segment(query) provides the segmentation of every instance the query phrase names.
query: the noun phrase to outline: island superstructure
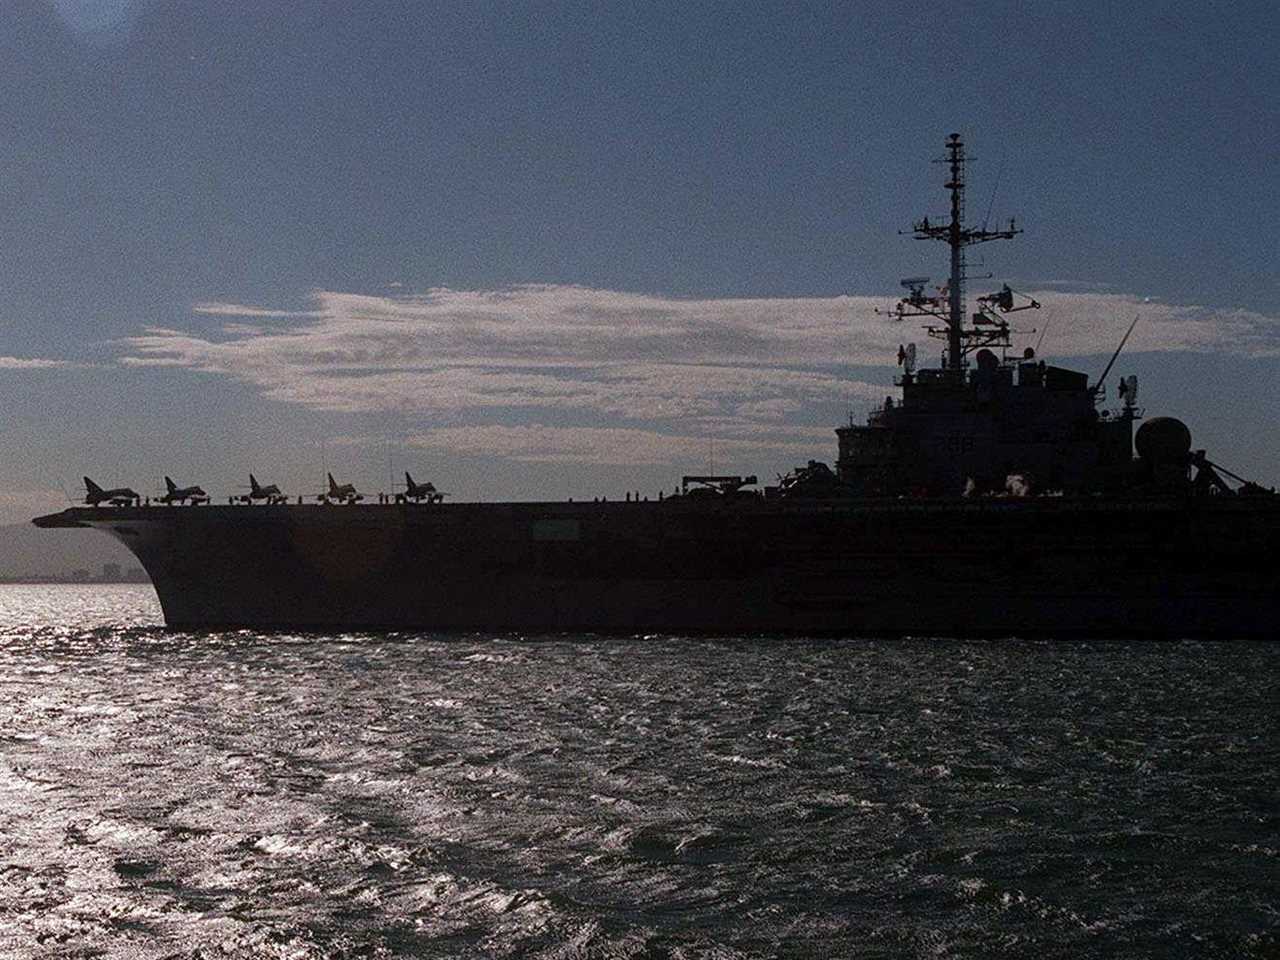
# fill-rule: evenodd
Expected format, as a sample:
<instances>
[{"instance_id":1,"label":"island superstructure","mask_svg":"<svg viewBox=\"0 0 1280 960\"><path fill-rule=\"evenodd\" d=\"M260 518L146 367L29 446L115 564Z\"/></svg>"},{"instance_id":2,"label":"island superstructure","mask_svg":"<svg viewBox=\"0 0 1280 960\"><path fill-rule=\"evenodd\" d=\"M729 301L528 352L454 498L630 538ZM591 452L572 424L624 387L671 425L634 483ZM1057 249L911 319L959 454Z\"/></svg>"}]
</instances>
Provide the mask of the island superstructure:
<instances>
[{"instance_id":1,"label":"island superstructure","mask_svg":"<svg viewBox=\"0 0 1280 960\"><path fill-rule=\"evenodd\" d=\"M1097 381L1014 348L1010 315L1040 305L1007 285L976 298L967 312L965 252L969 246L1017 236L1016 222L998 229L965 225L965 144L954 134L945 142L951 215L942 222L915 221L911 235L949 246L949 278L935 289L925 277L908 277L895 319L922 318L945 347L937 367L920 367L914 344L899 347L900 394L872 412L865 423L839 426L835 469L814 461L756 493L753 478L700 476L681 496L602 502L442 503L438 497L328 506L268 501L262 506L80 507L36 519L38 527L95 527L119 539L135 553L153 580L168 624L174 628L363 629L973 635L1269 635L1280 611L1280 572L1269 551L1280 530L1280 498L1212 464L1180 421L1159 417L1143 421L1134 377L1119 380L1119 406L1107 408L1104 385L1116 356Z\"/></svg>"}]
</instances>

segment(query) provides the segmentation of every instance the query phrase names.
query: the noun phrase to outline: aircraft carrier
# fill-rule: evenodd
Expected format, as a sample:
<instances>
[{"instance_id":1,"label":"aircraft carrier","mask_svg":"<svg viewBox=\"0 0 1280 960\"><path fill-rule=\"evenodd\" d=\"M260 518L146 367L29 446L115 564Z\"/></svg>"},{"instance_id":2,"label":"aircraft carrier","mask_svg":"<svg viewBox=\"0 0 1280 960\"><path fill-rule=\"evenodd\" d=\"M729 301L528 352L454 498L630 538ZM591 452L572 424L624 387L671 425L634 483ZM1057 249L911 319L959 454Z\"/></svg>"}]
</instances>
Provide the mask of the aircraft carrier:
<instances>
[{"instance_id":1,"label":"aircraft carrier","mask_svg":"<svg viewBox=\"0 0 1280 960\"><path fill-rule=\"evenodd\" d=\"M128 497L120 505L75 507L34 520L38 527L94 527L116 537L135 553L155 584L168 626L175 628L581 631L976 636L1271 636L1280 615L1280 570L1272 546L1280 539L1280 498L1211 462L1182 423L1166 417L1144 420L1134 377L1118 379L1116 403L1108 407L1105 385L1120 349L1097 381L1013 348L1009 314L1040 305L1006 285L965 303L965 249L1021 233L1014 222L996 230L964 224L965 144L954 134L946 141L950 217L913 223L911 235L948 245L950 278L938 288L922 277L907 278L894 318L919 318L943 347L938 367L918 369L915 345L898 349L900 392L861 423L838 427L836 467L813 461L757 493L753 477L691 477L679 495L650 500L478 504L390 497L377 504L305 505L270 496L263 505L141 506Z\"/></svg>"}]
</instances>

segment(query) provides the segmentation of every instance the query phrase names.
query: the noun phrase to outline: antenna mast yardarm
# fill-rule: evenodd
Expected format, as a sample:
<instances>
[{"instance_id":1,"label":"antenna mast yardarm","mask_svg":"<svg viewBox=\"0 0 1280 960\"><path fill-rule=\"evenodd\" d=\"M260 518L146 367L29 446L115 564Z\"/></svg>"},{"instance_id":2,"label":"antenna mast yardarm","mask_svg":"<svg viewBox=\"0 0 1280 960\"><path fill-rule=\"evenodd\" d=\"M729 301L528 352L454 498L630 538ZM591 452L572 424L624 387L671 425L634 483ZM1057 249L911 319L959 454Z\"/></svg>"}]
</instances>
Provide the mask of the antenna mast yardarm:
<instances>
[{"instance_id":1,"label":"antenna mast yardarm","mask_svg":"<svg viewBox=\"0 0 1280 960\"><path fill-rule=\"evenodd\" d=\"M968 229L964 226L965 150L961 135L952 133L946 143L948 155L937 162L948 163L950 176L946 185L951 197L950 224L932 224L927 217L913 224L912 231L915 238L945 240L950 248L950 277L948 290L947 333L948 350L947 359L948 376L963 378L966 332L964 324L965 247L997 239L1011 239L1021 232L1011 219L1007 230Z\"/></svg>"}]
</instances>

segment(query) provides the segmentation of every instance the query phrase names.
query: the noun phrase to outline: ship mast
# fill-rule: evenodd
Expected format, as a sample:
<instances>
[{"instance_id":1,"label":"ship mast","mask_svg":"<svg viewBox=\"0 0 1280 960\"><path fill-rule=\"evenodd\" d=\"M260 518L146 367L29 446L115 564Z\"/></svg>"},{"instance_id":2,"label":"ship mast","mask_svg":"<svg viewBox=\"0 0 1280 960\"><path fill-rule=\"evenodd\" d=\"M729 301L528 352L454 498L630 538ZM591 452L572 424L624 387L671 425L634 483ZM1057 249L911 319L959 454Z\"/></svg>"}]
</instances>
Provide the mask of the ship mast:
<instances>
[{"instance_id":1,"label":"ship mast","mask_svg":"<svg viewBox=\"0 0 1280 960\"><path fill-rule=\"evenodd\" d=\"M951 208L951 221L947 230L947 238L950 249L950 260L948 338L948 368L954 371L961 371L963 360L962 355L961 332L964 311L963 284L965 279L964 238L963 224L964 214L964 175L965 159L964 146L959 135L953 133L948 140L950 178L946 185L950 192Z\"/></svg>"},{"instance_id":2,"label":"ship mast","mask_svg":"<svg viewBox=\"0 0 1280 960\"><path fill-rule=\"evenodd\" d=\"M899 310L899 317L911 315L932 315L946 320L947 358L947 373L951 378L962 379L967 342L976 338L988 339L977 331L965 327L965 247L998 239L1011 239L1021 232L1011 218L1008 228L1000 230L966 228L964 224L964 206L966 156L964 144L959 134L952 133L946 142L947 156L935 162L948 163L950 176L945 186L950 192L950 223L934 224L926 217L912 224L912 233L916 239L944 240L950 248L950 277L947 290L948 300L944 313L937 298L925 298L917 286L905 303L914 309L910 312Z\"/></svg>"}]
</instances>

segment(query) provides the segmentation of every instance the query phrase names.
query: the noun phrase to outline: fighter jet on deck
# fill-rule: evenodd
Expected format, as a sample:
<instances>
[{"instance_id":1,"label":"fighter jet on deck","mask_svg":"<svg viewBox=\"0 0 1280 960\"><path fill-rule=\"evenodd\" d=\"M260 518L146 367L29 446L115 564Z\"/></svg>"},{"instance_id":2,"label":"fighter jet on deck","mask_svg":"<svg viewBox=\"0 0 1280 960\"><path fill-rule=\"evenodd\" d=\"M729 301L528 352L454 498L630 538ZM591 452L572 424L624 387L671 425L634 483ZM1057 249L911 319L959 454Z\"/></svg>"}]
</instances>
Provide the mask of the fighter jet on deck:
<instances>
[{"instance_id":1,"label":"fighter jet on deck","mask_svg":"<svg viewBox=\"0 0 1280 960\"><path fill-rule=\"evenodd\" d=\"M424 500L428 503L440 503L443 499L445 494L437 490L430 481L420 484L415 483L407 470L405 474L406 491L395 495L396 502L401 503L411 500L417 502Z\"/></svg>"},{"instance_id":2,"label":"fighter jet on deck","mask_svg":"<svg viewBox=\"0 0 1280 960\"><path fill-rule=\"evenodd\" d=\"M114 488L105 490L92 481L88 476L83 477L86 489L85 503L90 506L98 506L104 502L116 506L122 506L137 505L141 499L140 495L128 487Z\"/></svg>"},{"instance_id":3,"label":"fighter jet on deck","mask_svg":"<svg viewBox=\"0 0 1280 960\"><path fill-rule=\"evenodd\" d=\"M363 496L357 492L353 484L336 484L332 474L327 474L329 487L328 491L318 496L319 500L326 503L333 502L351 504L363 500Z\"/></svg>"},{"instance_id":4,"label":"fighter jet on deck","mask_svg":"<svg viewBox=\"0 0 1280 960\"><path fill-rule=\"evenodd\" d=\"M249 476L250 482L250 489L248 493L236 498L241 502L248 504L258 500L264 500L269 504L281 504L287 502L287 496L282 493L277 485L271 484L264 486L259 484L252 472Z\"/></svg>"},{"instance_id":5,"label":"fighter jet on deck","mask_svg":"<svg viewBox=\"0 0 1280 960\"><path fill-rule=\"evenodd\" d=\"M183 488L179 488L169 476L164 477L167 488L166 494L157 498L158 502L169 504L182 503L189 500L193 506L209 502L210 496L198 485Z\"/></svg>"}]
</instances>

